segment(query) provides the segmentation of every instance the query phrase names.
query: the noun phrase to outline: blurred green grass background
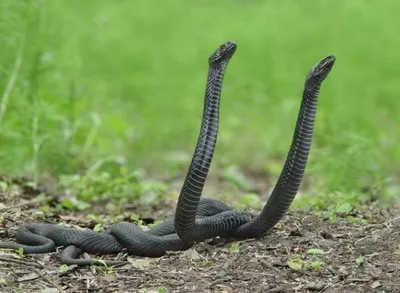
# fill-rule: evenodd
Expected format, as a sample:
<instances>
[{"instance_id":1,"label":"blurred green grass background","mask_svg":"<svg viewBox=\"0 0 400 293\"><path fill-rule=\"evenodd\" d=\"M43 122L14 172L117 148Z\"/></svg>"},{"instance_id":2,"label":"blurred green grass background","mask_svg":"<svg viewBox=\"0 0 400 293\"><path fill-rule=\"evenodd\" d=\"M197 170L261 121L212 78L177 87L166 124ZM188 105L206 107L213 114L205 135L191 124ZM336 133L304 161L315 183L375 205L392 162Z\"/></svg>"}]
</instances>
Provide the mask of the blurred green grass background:
<instances>
[{"instance_id":1,"label":"blurred green grass background","mask_svg":"<svg viewBox=\"0 0 400 293\"><path fill-rule=\"evenodd\" d=\"M395 185L400 169L400 76L399 65L400 39L398 35L400 1L379 2L363 0L351 1L255 1L210 0L196 1L172 0L168 1L44 0L0 0L0 90L1 98L0 135L0 168L3 172L37 174L48 171L54 174L75 173L110 157L132 169L143 168L153 173L168 173L186 170L199 130L209 55L221 44L231 39L238 43L238 49L227 70L222 96L220 130L213 168L222 168L232 165L258 170L265 170L275 177L279 172L291 140L305 77L309 69L323 57L333 54L337 57L336 65L322 87L311 154L306 174L313 178L311 188L318 192L337 191L359 191L363 186L385 188Z\"/></svg>"}]
</instances>

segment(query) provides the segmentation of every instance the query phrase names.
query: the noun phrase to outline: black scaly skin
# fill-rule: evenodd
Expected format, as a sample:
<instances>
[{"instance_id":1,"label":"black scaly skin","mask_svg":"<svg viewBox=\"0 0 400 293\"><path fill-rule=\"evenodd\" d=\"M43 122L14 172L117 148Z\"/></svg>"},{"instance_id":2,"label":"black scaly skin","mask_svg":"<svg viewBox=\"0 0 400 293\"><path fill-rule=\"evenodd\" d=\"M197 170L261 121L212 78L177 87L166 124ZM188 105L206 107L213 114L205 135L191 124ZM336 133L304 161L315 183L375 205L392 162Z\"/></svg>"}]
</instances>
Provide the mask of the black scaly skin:
<instances>
[{"instance_id":1,"label":"black scaly skin","mask_svg":"<svg viewBox=\"0 0 400 293\"><path fill-rule=\"evenodd\" d=\"M225 71L228 64L236 49L236 44L232 42L228 42L215 52L209 59L209 70L205 94L203 116L200 132L191 163L178 199L177 207L175 215L175 230L184 243L190 246L196 241L200 241L211 236L218 236L213 234L208 234L196 216L197 207L199 202L212 160L218 133L220 100L223 80ZM225 232L234 230L238 223L232 218L232 222L220 222L221 228ZM240 213L236 211L229 211L225 214Z\"/></svg>"},{"instance_id":2,"label":"black scaly skin","mask_svg":"<svg viewBox=\"0 0 400 293\"><path fill-rule=\"evenodd\" d=\"M333 67L335 60L335 56L330 56L323 59L311 69L306 78L302 101L291 146L282 171L275 187L262 212L235 230L229 226L221 236L240 239L261 237L276 225L288 210L298 191L306 166L311 145L319 92L321 85ZM196 217L197 205L201 196L202 190L212 158L213 151L205 151L208 149L213 150L215 145L218 123L218 99L206 99L205 112L210 111L214 119L202 124L199 141L192 162L179 198L175 221L175 230L182 240L189 245L202 239L203 231ZM210 76L216 76L208 82L206 96L219 95L221 89L216 79L222 80L223 69L220 65L213 67L210 61ZM205 139L211 136L215 139ZM228 214L233 211L228 211L223 214Z\"/></svg>"},{"instance_id":3,"label":"black scaly skin","mask_svg":"<svg viewBox=\"0 0 400 293\"><path fill-rule=\"evenodd\" d=\"M322 83L330 72L335 62L335 56L328 56L315 65L308 74L305 83L302 100L299 112L293 139L282 171L279 177L278 181L261 213L255 218L238 228L231 236L238 238L254 238L261 237L276 225L285 214L289 208L297 193L306 167L312 139L319 92Z\"/></svg>"},{"instance_id":4,"label":"black scaly skin","mask_svg":"<svg viewBox=\"0 0 400 293\"><path fill-rule=\"evenodd\" d=\"M83 252L98 254L114 254L126 251L132 255L155 257L161 256L167 251L174 251L187 249L191 246L179 238L174 229L174 220L181 223L187 220L186 213L178 214L178 218L170 219L146 232L140 229L137 225L127 222L116 223L107 231L102 233L65 227L53 224L28 224L17 229L16 238L17 243L0 243L0 248L15 249L23 248L24 253L46 253L55 251L58 246L66 247L61 256L61 261L66 264L88 265L95 264L104 264L96 260L76 259ZM233 55L236 49L236 43L228 42L219 48L209 59L210 67L221 65L219 70L215 76L215 71L210 69L207 88L218 89L209 91L205 98L205 104L202 125L207 125L206 134L201 133L195 153L195 157L189 170L189 179L185 180L184 190L193 186L199 187L191 181L201 180L196 176L201 169L191 170L200 166L209 166L216 139L215 130L218 126L215 117L219 110L219 99L222 83L222 78L227 62ZM196 240L203 240L217 236L233 230L250 220L252 216L245 212L234 211L219 201L210 199L201 199L198 211L194 210L194 218L201 229L201 238L197 237ZM112 265L125 263L121 261L111 261L105 260L105 264ZM205 181L206 174L202 174L200 179ZM200 201L196 200L196 209ZM209 106L211 101L212 107L211 112Z\"/></svg>"},{"instance_id":5,"label":"black scaly skin","mask_svg":"<svg viewBox=\"0 0 400 293\"><path fill-rule=\"evenodd\" d=\"M30 224L19 227L15 236L17 243L0 243L0 248L7 249L18 249L23 248L25 254L33 254L46 253L56 251L57 247L62 246L66 247L61 254L61 263L69 265L75 264L80 266L97 265L104 264L94 259L77 259L83 252L102 255L107 254L116 254L125 251L132 255L156 257L165 254L165 248L172 248L166 250L183 250L187 248L179 239L174 230L174 218L169 218L160 224L146 231L141 230L137 225L127 222L118 223L112 226L111 229L102 233L88 230L80 230L53 224ZM202 224L207 226L210 231L214 231L220 224L221 218L217 214L231 210L230 207L215 199L204 198L200 202L198 211L198 215ZM127 263L124 261L118 261L104 260L105 265L118 265ZM126 232L127 236L119 236L121 241L112 235L116 233L123 234ZM231 221L229 216L221 220ZM150 243L155 246L149 247ZM234 213L231 217L235 217ZM212 217L216 214L216 218Z\"/></svg>"}]
</instances>

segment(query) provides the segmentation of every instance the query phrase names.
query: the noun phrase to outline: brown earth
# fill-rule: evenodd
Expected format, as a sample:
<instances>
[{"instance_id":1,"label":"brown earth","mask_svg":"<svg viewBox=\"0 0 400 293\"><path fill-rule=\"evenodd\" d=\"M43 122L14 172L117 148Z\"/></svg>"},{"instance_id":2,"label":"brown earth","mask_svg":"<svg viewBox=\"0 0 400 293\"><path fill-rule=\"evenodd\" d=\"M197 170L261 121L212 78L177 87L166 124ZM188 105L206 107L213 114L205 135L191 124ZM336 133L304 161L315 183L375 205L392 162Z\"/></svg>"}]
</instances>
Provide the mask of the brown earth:
<instances>
[{"instance_id":1,"label":"brown earth","mask_svg":"<svg viewBox=\"0 0 400 293\"><path fill-rule=\"evenodd\" d=\"M366 208L361 214L355 213L355 221L350 221L344 217L331 221L307 212L291 211L270 234L258 240L249 240L229 243L218 238L204 243L200 243L188 251L170 253L160 258L143 258L121 255L118 257L129 260L129 264L118 268L107 268L97 267L83 268L71 267L65 271L60 270L59 253L21 256L14 252L0 251L0 292L213 292L400 292L400 209L396 208L382 210L377 208ZM10 241L17 228L26 222L65 222L83 227L93 228L95 224L85 216L91 211L79 212L64 211L58 212L50 212L44 215L38 212L39 203L32 201L32 191L26 191L14 195L11 200L0 193L0 241ZM170 200L146 207L141 215L147 219L171 216L174 211L174 201ZM133 211L138 215L144 206L127 206L126 215ZM93 207L92 212L101 212L101 207ZM117 256L104 256L109 260Z\"/></svg>"}]
</instances>

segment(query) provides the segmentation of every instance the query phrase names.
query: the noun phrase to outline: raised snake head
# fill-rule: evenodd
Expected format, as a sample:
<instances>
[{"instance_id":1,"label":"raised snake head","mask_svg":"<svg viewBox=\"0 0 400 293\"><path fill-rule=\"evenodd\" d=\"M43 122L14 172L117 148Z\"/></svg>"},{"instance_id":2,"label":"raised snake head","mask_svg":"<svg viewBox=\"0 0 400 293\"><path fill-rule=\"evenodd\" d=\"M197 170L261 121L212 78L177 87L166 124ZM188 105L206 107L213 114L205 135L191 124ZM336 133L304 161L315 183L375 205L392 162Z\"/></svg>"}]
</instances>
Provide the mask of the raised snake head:
<instances>
[{"instance_id":1,"label":"raised snake head","mask_svg":"<svg viewBox=\"0 0 400 293\"><path fill-rule=\"evenodd\" d=\"M322 82L327 76L331 70L334 64L336 59L335 56L332 55L325 58L320 61L310 70L306 79L306 83L310 85L315 84L319 84L319 86Z\"/></svg>"},{"instance_id":2,"label":"raised snake head","mask_svg":"<svg viewBox=\"0 0 400 293\"><path fill-rule=\"evenodd\" d=\"M218 66L226 66L231 58L235 52L237 47L236 43L233 41L229 41L219 47L209 58L209 64L211 67Z\"/></svg>"}]
</instances>

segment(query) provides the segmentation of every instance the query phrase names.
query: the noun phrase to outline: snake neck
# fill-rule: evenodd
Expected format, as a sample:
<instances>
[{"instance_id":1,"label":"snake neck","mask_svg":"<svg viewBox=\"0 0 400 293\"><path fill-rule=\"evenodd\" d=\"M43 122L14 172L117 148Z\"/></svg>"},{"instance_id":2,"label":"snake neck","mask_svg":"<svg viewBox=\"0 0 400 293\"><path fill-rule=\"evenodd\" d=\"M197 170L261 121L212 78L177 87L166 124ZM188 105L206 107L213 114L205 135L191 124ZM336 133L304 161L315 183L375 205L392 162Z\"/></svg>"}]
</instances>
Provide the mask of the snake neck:
<instances>
[{"instance_id":1,"label":"snake neck","mask_svg":"<svg viewBox=\"0 0 400 293\"><path fill-rule=\"evenodd\" d=\"M261 213L251 221L241 227L236 231L241 237L250 238L260 237L275 226L288 210L297 193L300 186L307 162L312 140L315 119L319 92L320 87L323 80L315 82L306 82L304 90L301 104L291 145L282 170L277 182L268 200Z\"/></svg>"},{"instance_id":2,"label":"snake neck","mask_svg":"<svg viewBox=\"0 0 400 293\"><path fill-rule=\"evenodd\" d=\"M182 188L180 194L175 215L175 229L180 238L185 242L192 242L196 237L195 221L197 208L210 167L217 139L219 119L219 108L222 85L224 74L226 69L226 65L221 65L217 66L210 66L207 79L202 122L199 135L192 160Z\"/></svg>"}]
</instances>

